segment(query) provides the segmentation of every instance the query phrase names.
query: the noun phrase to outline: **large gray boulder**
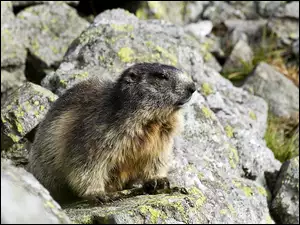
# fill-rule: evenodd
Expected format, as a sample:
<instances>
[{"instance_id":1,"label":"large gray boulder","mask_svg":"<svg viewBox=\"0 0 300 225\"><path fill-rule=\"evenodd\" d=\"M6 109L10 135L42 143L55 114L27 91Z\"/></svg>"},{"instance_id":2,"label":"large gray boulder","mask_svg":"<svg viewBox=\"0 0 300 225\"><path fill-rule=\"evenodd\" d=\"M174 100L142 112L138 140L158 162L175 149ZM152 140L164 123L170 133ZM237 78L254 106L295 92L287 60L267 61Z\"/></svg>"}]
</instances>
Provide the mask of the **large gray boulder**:
<instances>
[{"instance_id":1,"label":"large gray boulder","mask_svg":"<svg viewBox=\"0 0 300 225\"><path fill-rule=\"evenodd\" d=\"M26 79L24 74L26 57L27 54L24 43L26 42L26 36L22 30L18 20L15 17L12 10L12 3L9 1L1 1L1 94L6 95L8 91L11 92L20 86L24 83Z\"/></svg>"},{"instance_id":2,"label":"large gray boulder","mask_svg":"<svg viewBox=\"0 0 300 225\"><path fill-rule=\"evenodd\" d=\"M10 96L1 108L1 150L8 150L12 145L17 143L36 127L46 114L50 107L52 102L54 102L58 97L50 91L38 85L34 84L30 82L26 82Z\"/></svg>"},{"instance_id":3,"label":"large gray boulder","mask_svg":"<svg viewBox=\"0 0 300 225\"><path fill-rule=\"evenodd\" d=\"M285 224L299 224L299 156L286 161L283 165L280 170L273 193L274 197L272 201L271 208L271 213L278 223Z\"/></svg>"},{"instance_id":4,"label":"large gray boulder","mask_svg":"<svg viewBox=\"0 0 300 225\"><path fill-rule=\"evenodd\" d=\"M46 76L42 83L47 88L53 91L59 96L76 83L93 76L99 76L105 79L116 79L119 73L132 64L143 61L164 63L173 65L183 69L192 76L199 90L193 97L184 110L184 126L183 133L175 138L174 154L171 160L171 168L169 176L172 186L183 186L190 190L190 195L177 194L170 196L164 194L153 196L141 196L115 203L93 208L83 205L67 209L67 213L75 221L91 223L96 222L114 221L118 223L154 223L158 222L205 223L260 223L273 222L269 215L267 204L267 194L263 180L257 182L240 177L252 177L259 176L265 171L273 171L280 168L280 163L274 159L274 155L265 145L263 138L266 126L267 110L267 104L260 98L254 96L241 89L235 87L212 68L204 64L199 44L190 36L185 33L183 28L164 21L151 20L147 21L139 19L133 15L120 9L106 11L96 17L93 24L78 37L69 48L62 63L56 71Z\"/></svg>"},{"instance_id":5,"label":"large gray boulder","mask_svg":"<svg viewBox=\"0 0 300 225\"><path fill-rule=\"evenodd\" d=\"M292 81L279 72L274 68L266 63L262 62L254 69L253 73L246 81L243 87L254 94L263 98L268 102L271 112L277 116L284 116L288 117L299 113L299 90Z\"/></svg>"},{"instance_id":6,"label":"large gray boulder","mask_svg":"<svg viewBox=\"0 0 300 225\"><path fill-rule=\"evenodd\" d=\"M29 52L28 60L34 72L31 75L33 80L38 81L45 75L47 69L56 68L61 61L68 47L75 38L87 27L89 23L78 15L75 9L63 2L54 2L50 4L43 4L29 7L18 13L17 18L22 22L23 30L27 34L29 39L27 45Z\"/></svg>"},{"instance_id":7,"label":"large gray boulder","mask_svg":"<svg viewBox=\"0 0 300 225\"><path fill-rule=\"evenodd\" d=\"M22 168L18 168L12 165L10 161L8 160L1 159L1 224L28 224L32 223L51 224L67 224L71 223L70 219L66 215L61 208L52 198L49 193L34 177L34 176Z\"/></svg>"},{"instance_id":8,"label":"large gray boulder","mask_svg":"<svg viewBox=\"0 0 300 225\"><path fill-rule=\"evenodd\" d=\"M222 72L226 74L235 72L240 71L246 71L246 65L252 64L253 57L254 55L252 50L250 46L243 40L239 40L235 45L233 49L225 63L223 67Z\"/></svg>"}]
</instances>

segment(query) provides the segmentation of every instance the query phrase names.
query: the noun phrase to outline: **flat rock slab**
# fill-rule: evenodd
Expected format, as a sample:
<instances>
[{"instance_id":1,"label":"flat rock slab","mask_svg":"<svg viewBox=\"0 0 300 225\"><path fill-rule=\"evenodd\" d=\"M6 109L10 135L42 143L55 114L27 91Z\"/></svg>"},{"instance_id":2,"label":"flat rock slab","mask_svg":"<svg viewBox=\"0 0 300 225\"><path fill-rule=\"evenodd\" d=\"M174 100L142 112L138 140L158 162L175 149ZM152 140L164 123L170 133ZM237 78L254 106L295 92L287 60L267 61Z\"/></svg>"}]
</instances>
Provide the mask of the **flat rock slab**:
<instances>
[{"instance_id":1,"label":"flat rock slab","mask_svg":"<svg viewBox=\"0 0 300 225\"><path fill-rule=\"evenodd\" d=\"M49 193L34 177L34 176L22 168L18 168L12 165L10 161L8 160L1 159L1 224L23 224L37 223L60 224L67 224L71 223L69 219L58 204L53 200Z\"/></svg>"}]
</instances>

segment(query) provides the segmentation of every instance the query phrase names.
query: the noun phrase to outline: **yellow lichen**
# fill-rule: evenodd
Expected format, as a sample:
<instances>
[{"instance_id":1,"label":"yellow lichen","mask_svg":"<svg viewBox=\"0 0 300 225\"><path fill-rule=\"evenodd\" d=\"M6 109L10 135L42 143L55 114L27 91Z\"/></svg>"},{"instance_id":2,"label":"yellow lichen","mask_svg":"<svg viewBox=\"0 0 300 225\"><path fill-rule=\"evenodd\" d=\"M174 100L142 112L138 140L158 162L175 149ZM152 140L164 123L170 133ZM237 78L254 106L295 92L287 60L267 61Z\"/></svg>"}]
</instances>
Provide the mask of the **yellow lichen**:
<instances>
[{"instance_id":1,"label":"yellow lichen","mask_svg":"<svg viewBox=\"0 0 300 225\"><path fill-rule=\"evenodd\" d=\"M202 86L201 91L203 95L207 96L211 94L212 93L213 93L212 89L210 85L210 84L205 82L205 83L202 84Z\"/></svg>"},{"instance_id":2,"label":"yellow lichen","mask_svg":"<svg viewBox=\"0 0 300 225\"><path fill-rule=\"evenodd\" d=\"M252 120L256 120L257 119L256 115L252 110L249 114L249 115Z\"/></svg>"},{"instance_id":3,"label":"yellow lichen","mask_svg":"<svg viewBox=\"0 0 300 225\"><path fill-rule=\"evenodd\" d=\"M127 47L124 47L120 49L118 53L118 55L121 60L121 61L126 62L130 62L134 60L134 52L131 48Z\"/></svg>"},{"instance_id":4,"label":"yellow lichen","mask_svg":"<svg viewBox=\"0 0 300 225\"><path fill-rule=\"evenodd\" d=\"M232 138L234 134L233 128L229 125L228 124L225 128L226 135L230 138Z\"/></svg>"},{"instance_id":5,"label":"yellow lichen","mask_svg":"<svg viewBox=\"0 0 300 225\"><path fill-rule=\"evenodd\" d=\"M201 109L203 113L206 118L211 118L212 114L212 113L209 108L208 108L204 106L204 107L201 108Z\"/></svg>"},{"instance_id":6,"label":"yellow lichen","mask_svg":"<svg viewBox=\"0 0 300 225\"><path fill-rule=\"evenodd\" d=\"M232 147L230 147L229 150L230 150L229 155L229 162L232 168L236 168L237 163L239 162L239 158L236 148Z\"/></svg>"}]
</instances>

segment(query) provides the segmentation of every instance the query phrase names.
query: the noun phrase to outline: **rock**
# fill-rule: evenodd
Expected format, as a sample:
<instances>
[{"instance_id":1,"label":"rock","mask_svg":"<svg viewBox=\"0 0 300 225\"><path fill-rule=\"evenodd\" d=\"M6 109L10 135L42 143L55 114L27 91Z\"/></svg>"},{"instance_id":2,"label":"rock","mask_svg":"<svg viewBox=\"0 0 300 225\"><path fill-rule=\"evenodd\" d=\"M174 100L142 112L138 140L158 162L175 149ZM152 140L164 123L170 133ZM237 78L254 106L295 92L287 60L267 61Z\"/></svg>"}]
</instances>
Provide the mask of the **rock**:
<instances>
[{"instance_id":1,"label":"rock","mask_svg":"<svg viewBox=\"0 0 300 225\"><path fill-rule=\"evenodd\" d=\"M52 4L56 2L57 1L12 1L12 5L15 7L24 7L40 4ZM63 2L73 6L77 6L79 3L79 1L61 1Z\"/></svg>"},{"instance_id":2,"label":"rock","mask_svg":"<svg viewBox=\"0 0 300 225\"><path fill-rule=\"evenodd\" d=\"M53 200L49 193L34 177L34 176L22 168L18 168L12 165L10 161L8 160L1 159L1 223L4 224L22 223L27 224L34 223L67 224L71 223L69 219L58 204Z\"/></svg>"},{"instance_id":3,"label":"rock","mask_svg":"<svg viewBox=\"0 0 300 225\"><path fill-rule=\"evenodd\" d=\"M241 40L239 40L234 47L228 58L225 63L223 67L222 72L226 74L245 70L245 68L247 64L251 64L253 59L253 52L251 48L245 41Z\"/></svg>"},{"instance_id":4,"label":"rock","mask_svg":"<svg viewBox=\"0 0 300 225\"><path fill-rule=\"evenodd\" d=\"M161 62L186 68L188 72L193 73L200 70L198 66L190 64L190 61L202 63L202 58L196 50L193 50L193 45L199 45L199 43L189 35L185 34L183 29L164 21L148 21L140 20L136 17L123 10L108 11L103 12L95 18L94 23L77 38L70 47L64 58L64 61L54 73L48 75L43 81L43 86L53 90L56 94L61 95L63 91L80 81L89 77L100 75L100 76L113 79L125 68L137 62L145 61L150 62Z\"/></svg>"},{"instance_id":5,"label":"rock","mask_svg":"<svg viewBox=\"0 0 300 225\"><path fill-rule=\"evenodd\" d=\"M19 24L14 15L12 11L12 5L10 1L2 1L1 4L1 95L7 95L6 92L14 90L23 84L26 79L24 73L26 57L27 53L24 44L26 38L20 28Z\"/></svg>"},{"instance_id":6,"label":"rock","mask_svg":"<svg viewBox=\"0 0 300 225\"><path fill-rule=\"evenodd\" d=\"M243 12L235 8L226 2L224 1L213 1L209 6L208 5L202 15L203 19L207 19L212 21L214 25L215 25L219 24L228 19L246 19L246 17Z\"/></svg>"},{"instance_id":7,"label":"rock","mask_svg":"<svg viewBox=\"0 0 300 225\"><path fill-rule=\"evenodd\" d=\"M191 33L196 38L200 39L211 33L213 26L212 22L208 20L204 21L200 21L196 23L191 23L185 26L185 30L187 33Z\"/></svg>"},{"instance_id":8,"label":"rock","mask_svg":"<svg viewBox=\"0 0 300 225\"><path fill-rule=\"evenodd\" d=\"M277 223L286 224L299 224L299 156L286 161L283 165L280 170L275 187L273 195L274 195L271 206L270 210Z\"/></svg>"},{"instance_id":9,"label":"rock","mask_svg":"<svg viewBox=\"0 0 300 225\"><path fill-rule=\"evenodd\" d=\"M256 2L257 6L257 10L259 14L263 17L270 17L274 16L275 12L280 8L285 5L285 2L281 1L258 1Z\"/></svg>"},{"instance_id":10,"label":"rock","mask_svg":"<svg viewBox=\"0 0 300 225\"><path fill-rule=\"evenodd\" d=\"M239 10L244 14L247 19L255 19L259 18L259 15L257 11L256 2L246 1L229 1L229 4L237 10Z\"/></svg>"},{"instance_id":11,"label":"rock","mask_svg":"<svg viewBox=\"0 0 300 225\"><path fill-rule=\"evenodd\" d=\"M266 147L266 143L263 139L266 128L266 124L268 112L268 108L266 102L262 99L249 94L240 88L234 87L230 81L224 78L212 68L204 66L204 72L197 77L195 79L201 88L201 92L205 98L211 110L215 112L216 116L223 126L227 136L230 140L232 144L237 150L239 157L239 162L237 166L242 169L240 171L241 176L253 179L255 179L260 176L266 171L272 172L280 168L281 163L275 159L272 151Z\"/></svg>"},{"instance_id":12,"label":"rock","mask_svg":"<svg viewBox=\"0 0 300 225\"><path fill-rule=\"evenodd\" d=\"M235 150L226 143L226 136L222 135L223 131L214 114L207 106L203 97L199 94L195 93L187 107L184 110L184 114L185 122L183 134L175 139L174 155L169 176L171 181L172 186L184 186L189 190L189 195L177 194L144 195L132 198L100 207L91 207L84 205L66 209L67 214L76 223L105 223L109 222L116 223L166 223L177 222L186 224L201 223L245 223L250 221L256 223L260 223L273 222L269 215L266 200L266 192L264 188L249 180L238 178L235 165L239 160Z\"/></svg>"},{"instance_id":13,"label":"rock","mask_svg":"<svg viewBox=\"0 0 300 225\"><path fill-rule=\"evenodd\" d=\"M157 62L174 65L185 70L190 75L196 83L200 93L196 92L184 111L184 128L183 133L175 138L174 155L170 161L171 165L169 176L172 186L184 186L192 193L188 196L177 194L171 196L163 194L154 196L141 196L98 207L82 206L69 208L66 211L73 221L90 223L94 222L137 223L156 223L168 222L191 223L251 223L273 222L269 215L267 204L267 193L262 184L252 180L240 178L246 176L243 167L248 168L247 176L257 176L266 171L273 171L280 168L280 163L274 159L274 155L265 145L263 138L266 126L267 112L267 104L260 98L254 96L245 91L234 86L213 69L204 64L201 54L201 45L192 37L184 32L183 28L164 21L152 20L140 20L132 14L120 9L106 11L97 16L91 26L86 30L73 42L65 56L64 60L56 71L45 77L42 84L59 95L76 83L93 76L99 76L105 79L115 79L119 73L132 64L140 61Z\"/></svg>"},{"instance_id":14,"label":"rock","mask_svg":"<svg viewBox=\"0 0 300 225\"><path fill-rule=\"evenodd\" d=\"M29 7L18 13L17 17L22 23L23 28L26 32L29 38L28 47L30 53L28 59L29 63L35 69L37 74L29 74L36 80L40 80L45 74L44 70L56 67L62 59L68 47L75 38L88 26L88 22L78 16L75 9L62 2L53 3L49 4L45 4Z\"/></svg>"},{"instance_id":15,"label":"rock","mask_svg":"<svg viewBox=\"0 0 300 225\"><path fill-rule=\"evenodd\" d=\"M263 28L267 25L267 21L262 19L258 20L247 20L232 19L224 21L224 24L228 30L229 38L231 41L231 45L233 46L240 40L247 41L248 40L251 46L252 43L256 43L259 38L261 38Z\"/></svg>"},{"instance_id":16,"label":"rock","mask_svg":"<svg viewBox=\"0 0 300 225\"><path fill-rule=\"evenodd\" d=\"M12 95L8 96L8 99L1 108L1 150L6 150L14 144L18 143L22 138L38 125L38 124L43 118L47 112L50 106L50 104L56 100L57 96L48 90L32 83L27 82L14 92Z\"/></svg>"},{"instance_id":17,"label":"rock","mask_svg":"<svg viewBox=\"0 0 300 225\"><path fill-rule=\"evenodd\" d=\"M23 167L27 165L29 157L30 142L25 138L23 140L18 143L14 144L9 148L5 150L1 150L1 158L3 158L11 160L11 163L16 166L21 166Z\"/></svg>"},{"instance_id":18,"label":"rock","mask_svg":"<svg viewBox=\"0 0 300 225\"><path fill-rule=\"evenodd\" d=\"M244 87L246 89L252 93L265 99L268 103L271 111L274 115L278 116L289 117L293 115L297 115L299 112L299 90L292 81L276 70L271 66L263 62L258 64L253 73L245 82Z\"/></svg>"},{"instance_id":19,"label":"rock","mask_svg":"<svg viewBox=\"0 0 300 225\"><path fill-rule=\"evenodd\" d=\"M278 7L280 8L276 11L275 12L275 16L278 17L286 17L299 19L299 1L293 1L285 5L283 6L285 7Z\"/></svg>"},{"instance_id":20,"label":"rock","mask_svg":"<svg viewBox=\"0 0 300 225\"><path fill-rule=\"evenodd\" d=\"M187 1L189 2L183 1L143 1L140 5L136 11L136 16L140 19L158 19L167 21L176 24L181 24L179 25L195 22L199 19L204 8L210 1Z\"/></svg>"},{"instance_id":21,"label":"rock","mask_svg":"<svg viewBox=\"0 0 300 225\"><path fill-rule=\"evenodd\" d=\"M277 19L270 19L267 25L271 32L275 33L280 40L281 40L283 44L287 45L291 45L293 41L299 39L299 20L295 20L287 18L281 18Z\"/></svg>"},{"instance_id":22,"label":"rock","mask_svg":"<svg viewBox=\"0 0 300 225\"><path fill-rule=\"evenodd\" d=\"M1 69L1 92L11 92L21 86L26 80L25 75L24 77L25 66L23 65L19 67L20 68L10 70L9 68L5 69Z\"/></svg>"}]
</instances>

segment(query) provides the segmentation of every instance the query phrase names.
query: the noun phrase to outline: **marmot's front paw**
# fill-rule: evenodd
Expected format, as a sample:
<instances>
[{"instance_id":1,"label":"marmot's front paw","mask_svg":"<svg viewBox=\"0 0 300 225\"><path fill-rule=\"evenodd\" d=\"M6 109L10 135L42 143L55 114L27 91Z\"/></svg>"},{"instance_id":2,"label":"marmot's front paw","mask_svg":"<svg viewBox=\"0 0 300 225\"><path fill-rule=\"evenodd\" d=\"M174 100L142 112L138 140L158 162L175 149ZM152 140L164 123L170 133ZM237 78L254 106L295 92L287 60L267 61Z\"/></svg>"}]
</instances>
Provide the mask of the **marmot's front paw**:
<instances>
[{"instance_id":1,"label":"marmot's front paw","mask_svg":"<svg viewBox=\"0 0 300 225\"><path fill-rule=\"evenodd\" d=\"M169 178L163 177L165 178L158 178L152 179L144 183L143 188L145 192L149 194L153 194L157 193L158 190L170 189L170 183L168 179Z\"/></svg>"}]
</instances>

